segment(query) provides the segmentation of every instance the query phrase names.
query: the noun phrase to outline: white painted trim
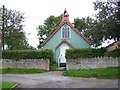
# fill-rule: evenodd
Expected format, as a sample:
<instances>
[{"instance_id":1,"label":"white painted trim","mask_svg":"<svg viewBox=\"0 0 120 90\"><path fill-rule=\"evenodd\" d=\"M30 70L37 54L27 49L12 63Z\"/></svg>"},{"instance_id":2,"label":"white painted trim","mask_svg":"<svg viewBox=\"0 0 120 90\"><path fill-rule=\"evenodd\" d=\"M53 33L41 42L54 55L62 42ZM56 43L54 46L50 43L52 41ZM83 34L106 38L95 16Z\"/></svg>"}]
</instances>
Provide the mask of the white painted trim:
<instances>
[{"instance_id":1,"label":"white painted trim","mask_svg":"<svg viewBox=\"0 0 120 90\"><path fill-rule=\"evenodd\" d=\"M59 61L59 65L61 61L61 49L64 48L66 49L64 50L69 49L69 46L61 46L60 49L60 54L58 59ZM65 60L65 64L66 62L66 58L64 56ZM63 54L63 53L62 52L62 54ZM64 52L64 54L65 54L65 53Z\"/></svg>"}]
</instances>

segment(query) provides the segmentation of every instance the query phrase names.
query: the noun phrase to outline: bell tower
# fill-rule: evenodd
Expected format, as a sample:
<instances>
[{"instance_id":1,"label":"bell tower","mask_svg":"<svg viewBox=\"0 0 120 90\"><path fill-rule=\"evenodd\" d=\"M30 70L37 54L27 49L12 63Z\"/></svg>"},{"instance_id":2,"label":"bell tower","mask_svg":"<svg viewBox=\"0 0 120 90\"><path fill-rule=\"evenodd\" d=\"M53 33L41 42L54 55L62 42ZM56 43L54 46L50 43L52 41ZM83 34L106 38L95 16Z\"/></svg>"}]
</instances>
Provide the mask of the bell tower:
<instances>
[{"instance_id":1,"label":"bell tower","mask_svg":"<svg viewBox=\"0 0 120 90\"><path fill-rule=\"evenodd\" d=\"M69 15L66 10L65 8L63 15L62 13L62 21L69 21Z\"/></svg>"}]
</instances>

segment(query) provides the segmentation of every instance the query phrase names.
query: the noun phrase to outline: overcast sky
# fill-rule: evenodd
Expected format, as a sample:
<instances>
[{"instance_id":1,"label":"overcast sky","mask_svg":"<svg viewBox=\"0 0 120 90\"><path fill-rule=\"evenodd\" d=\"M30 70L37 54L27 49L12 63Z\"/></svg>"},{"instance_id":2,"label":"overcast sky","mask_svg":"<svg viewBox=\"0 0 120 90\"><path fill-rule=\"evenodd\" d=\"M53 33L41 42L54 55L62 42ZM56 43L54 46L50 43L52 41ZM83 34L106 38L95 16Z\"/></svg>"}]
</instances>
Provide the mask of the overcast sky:
<instances>
[{"instance_id":1,"label":"overcast sky","mask_svg":"<svg viewBox=\"0 0 120 90\"><path fill-rule=\"evenodd\" d=\"M37 35L37 32L36 27L38 27L38 25L42 25L45 19L49 17L51 15L57 16L64 12L65 9L65 7L69 15L69 18L71 22L72 23L74 19L75 18L79 17L80 18L84 17L91 16L94 14L95 14L94 7L93 9L93 4L92 2L97 0L0 0L0 6L5 5L6 8L11 9L18 11L21 11L19 12L24 13L26 18L24 24L25 25L24 30L26 33L26 35L28 39L30 45L36 47L39 43Z\"/></svg>"}]
</instances>

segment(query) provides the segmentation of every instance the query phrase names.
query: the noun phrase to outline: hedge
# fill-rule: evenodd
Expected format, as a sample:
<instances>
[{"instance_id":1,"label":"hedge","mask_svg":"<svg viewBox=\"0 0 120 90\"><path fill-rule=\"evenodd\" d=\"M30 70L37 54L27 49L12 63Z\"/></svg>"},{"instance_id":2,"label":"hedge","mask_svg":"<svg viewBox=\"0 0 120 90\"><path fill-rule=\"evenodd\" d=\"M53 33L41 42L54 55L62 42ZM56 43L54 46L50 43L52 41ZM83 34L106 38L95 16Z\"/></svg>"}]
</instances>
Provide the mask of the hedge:
<instances>
[{"instance_id":1,"label":"hedge","mask_svg":"<svg viewBox=\"0 0 120 90\"><path fill-rule=\"evenodd\" d=\"M88 58L99 57L97 56L101 57L99 56L104 56L104 54L106 50L104 48L100 49L86 48L72 48L74 49L70 49L66 50L66 58L69 59L73 59L84 58Z\"/></svg>"},{"instance_id":2,"label":"hedge","mask_svg":"<svg viewBox=\"0 0 120 90\"><path fill-rule=\"evenodd\" d=\"M105 56L110 57L120 57L120 49L118 49L108 52L105 53Z\"/></svg>"},{"instance_id":3,"label":"hedge","mask_svg":"<svg viewBox=\"0 0 120 90\"><path fill-rule=\"evenodd\" d=\"M52 60L53 58L53 54L52 50L48 49L44 50L10 50L2 51L2 58L5 59L17 59L15 60L24 59L48 59Z\"/></svg>"}]
</instances>

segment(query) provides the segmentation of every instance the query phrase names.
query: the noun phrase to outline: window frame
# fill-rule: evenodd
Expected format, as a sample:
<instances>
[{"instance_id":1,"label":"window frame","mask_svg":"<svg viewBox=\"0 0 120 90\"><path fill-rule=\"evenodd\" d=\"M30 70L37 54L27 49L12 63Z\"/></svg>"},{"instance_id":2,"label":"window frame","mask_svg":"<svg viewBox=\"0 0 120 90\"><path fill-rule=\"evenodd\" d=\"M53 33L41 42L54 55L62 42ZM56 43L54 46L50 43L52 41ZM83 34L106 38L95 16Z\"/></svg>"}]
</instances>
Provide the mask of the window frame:
<instances>
[{"instance_id":1,"label":"window frame","mask_svg":"<svg viewBox=\"0 0 120 90\"><path fill-rule=\"evenodd\" d=\"M70 26L66 24L65 24L61 27L61 39L70 39L71 37L71 33ZM67 30L66 32L64 28L69 28ZM64 26L66 25L66 27Z\"/></svg>"}]
</instances>

